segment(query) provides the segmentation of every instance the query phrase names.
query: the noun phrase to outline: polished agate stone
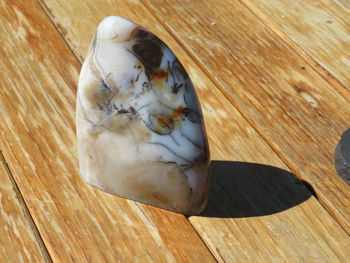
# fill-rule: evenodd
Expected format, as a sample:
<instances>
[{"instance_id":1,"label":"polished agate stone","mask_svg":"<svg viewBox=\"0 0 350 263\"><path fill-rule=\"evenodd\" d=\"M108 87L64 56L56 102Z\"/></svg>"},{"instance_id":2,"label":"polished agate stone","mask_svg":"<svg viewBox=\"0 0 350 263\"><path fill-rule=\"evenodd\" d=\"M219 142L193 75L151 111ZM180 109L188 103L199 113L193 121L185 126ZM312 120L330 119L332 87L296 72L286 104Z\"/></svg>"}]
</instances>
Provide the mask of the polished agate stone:
<instances>
[{"instance_id":1,"label":"polished agate stone","mask_svg":"<svg viewBox=\"0 0 350 263\"><path fill-rule=\"evenodd\" d=\"M86 181L104 191L129 199L188 215L199 213L205 207L209 183L209 150L201 110L195 91L187 73L171 50L155 35L136 24L123 18L112 16L103 20L98 27L81 70L78 89L76 121L80 175Z\"/></svg>"}]
</instances>

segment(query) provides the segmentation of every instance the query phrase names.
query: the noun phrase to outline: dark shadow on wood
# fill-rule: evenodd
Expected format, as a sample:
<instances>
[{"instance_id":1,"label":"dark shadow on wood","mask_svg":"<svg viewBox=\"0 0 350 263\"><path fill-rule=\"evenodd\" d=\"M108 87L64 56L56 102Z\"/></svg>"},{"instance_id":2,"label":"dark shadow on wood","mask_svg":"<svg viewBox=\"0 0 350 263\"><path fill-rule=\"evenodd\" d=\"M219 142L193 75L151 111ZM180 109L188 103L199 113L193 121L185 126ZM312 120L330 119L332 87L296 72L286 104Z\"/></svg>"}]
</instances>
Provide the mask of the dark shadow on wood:
<instances>
[{"instance_id":1,"label":"dark shadow on wood","mask_svg":"<svg viewBox=\"0 0 350 263\"><path fill-rule=\"evenodd\" d=\"M305 182L297 179L291 172L274 167L260 164L228 161L212 161L211 165L212 179L212 188L210 192L208 204L205 210L198 216L226 218L237 218L263 216L281 212L297 205L305 201L311 197L314 192L312 186Z\"/></svg>"}]
</instances>

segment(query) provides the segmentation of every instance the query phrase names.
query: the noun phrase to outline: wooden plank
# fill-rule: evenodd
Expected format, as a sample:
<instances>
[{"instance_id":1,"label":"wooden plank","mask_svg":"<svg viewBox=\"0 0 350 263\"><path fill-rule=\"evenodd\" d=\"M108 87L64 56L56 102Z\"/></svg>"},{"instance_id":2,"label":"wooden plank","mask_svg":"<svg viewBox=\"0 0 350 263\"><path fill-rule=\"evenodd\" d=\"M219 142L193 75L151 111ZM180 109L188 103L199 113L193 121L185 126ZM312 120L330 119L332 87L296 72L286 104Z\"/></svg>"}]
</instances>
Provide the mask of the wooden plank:
<instances>
[{"instance_id":1,"label":"wooden plank","mask_svg":"<svg viewBox=\"0 0 350 263\"><path fill-rule=\"evenodd\" d=\"M345 96L350 99L350 48L350 10L343 7L349 6L349 1L347 0L336 3L332 0L291 1L287 0L272 0L241 0L245 5L265 23L307 62L312 67L316 70Z\"/></svg>"},{"instance_id":2,"label":"wooden plank","mask_svg":"<svg viewBox=\"0 0 350 263\"><path fill-rule=\"evenodd\" d=\"M329 215L325 216L324 208L319 205L313 197L304 202L303 192L295 185L296 181L287 172L271 167L254 164L226 162L216 162L214 165L216 173L212 195L207 210L202 217L191 217L190 220L208 246L219 262L228 262L233 259L242 262L346 262L350 255L347 248L350 244L349 236L343 231L338 231L338 226ZM341 242L345 240L345 247ZM297 225L291 225L292 221Z\"/></svg>"},{"instance_id":3,"label":"wooden plank","mask_svg":"<svg viewBox=\"0 0 350 263\"><path fill-rule=\"evenodd\" d=\"M164 21L166 27L182 45L192 57L212 79L216 85L274 149L294 173L309 182L314 188L321 202L343 227L350 234L350 187L340 179L334 168L333 159L335 147L343 131L348 128L350 121L350 110L347 101L312 69L287 45L238 1L217 2L213 0L192 2L185 0L175 1L143 0L159 21Z\"/></svg>"},{"instance_id":4,"label":"wooden plank","mask_svg":"<svg viewBox=\"0 0 350 263\"><path fill-rule=\"evenodd\" d=\"M337 3L340 4L344 7L349 9L350 11L350 1L348 0L333 0Z\"/></svg>"},{"instance_id":5,"label":"wooden plank","mask_svg":"<svg viewBox=\"0 0 350 263\"><path fill-rule=\"evenodd\" d=\"M227 160L227 162L213 161L214 185L208 208L201 216L190 217L190 220L219 262L230 262L234 261L255 262L264 260L268 262L295 261L344 261L349 255L346 248L350 243L349 237L310 194L303 185L297 182L289 172L273 167L247 163L254 162L268 164L287 169L274 152L262 140L257 133L218 90L215 86L154 17L138 1L117 1L105 2L96 9L93 1L86 1L83 5L68 5L68 1L45 0L41 2L75 54L79 57L83 57L92 35L99 21L107 15L121 15L133 20L149 28L164 40L173 49L189 72L193 80L203 107L213 160ZM75 17L89 17L89 23ZM316 216L310 220L308 212L312 211ZM313 220L317 221L315 228Z\"/></svg>"},{"instance_id":6,"label":"wooden plank","mask_svg":"<svg viewBox=\"0 0 350 263\"><path fill-rule=\"evenodd\" d=\"M39 236L26 207L15 184L11 179L11 175L8 170L5 162L0 151L0 232L0 262L50 262L50 259L41 239Z\"/></svg>"},{"instance_id":7,"label":"wooden plank","mask_svg":"<svg viewBox=\"0 0 350 263\"><path fill-rule=\"evenodd\" d=\"M80 65L44 12L36 1L9 1L2 2L0 32L1 45L0 50L0 66L2 74L7 77L1 78L0 109L3 119L0 123L0 146L31 214L54 262L126 262L130 261L147 262L214 262L212 256L191 225L184 216L125 200L100 191L84 183L78 176L77 169L74 127L74 115L76 84Z\"/></svg>"}]
</instances>

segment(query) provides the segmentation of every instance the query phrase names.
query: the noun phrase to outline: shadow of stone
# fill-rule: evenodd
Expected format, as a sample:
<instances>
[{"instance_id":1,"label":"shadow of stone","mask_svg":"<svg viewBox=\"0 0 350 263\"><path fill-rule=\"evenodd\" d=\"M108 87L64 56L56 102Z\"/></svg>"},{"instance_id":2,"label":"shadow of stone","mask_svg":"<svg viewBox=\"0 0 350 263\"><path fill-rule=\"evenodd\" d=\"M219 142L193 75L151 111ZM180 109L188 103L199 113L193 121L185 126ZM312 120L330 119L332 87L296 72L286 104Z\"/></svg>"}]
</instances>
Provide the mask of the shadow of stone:
<instances>
[{"instance_id":1,"label":"shadow of stone","mask_svg":"<svg viewBox=\"0 0 350 263\"><path fill-rule=\"evenodd\" d=\"M250 163L227 161L212 161L211 166L211 170L213 179L207 207L199 216L226 218L237 218L263 216L281 212L297 205L309 199L314 193L312 186L305 182L297 179L292 173L275 167L265 165Z\"/></svg>"}]
</instances>

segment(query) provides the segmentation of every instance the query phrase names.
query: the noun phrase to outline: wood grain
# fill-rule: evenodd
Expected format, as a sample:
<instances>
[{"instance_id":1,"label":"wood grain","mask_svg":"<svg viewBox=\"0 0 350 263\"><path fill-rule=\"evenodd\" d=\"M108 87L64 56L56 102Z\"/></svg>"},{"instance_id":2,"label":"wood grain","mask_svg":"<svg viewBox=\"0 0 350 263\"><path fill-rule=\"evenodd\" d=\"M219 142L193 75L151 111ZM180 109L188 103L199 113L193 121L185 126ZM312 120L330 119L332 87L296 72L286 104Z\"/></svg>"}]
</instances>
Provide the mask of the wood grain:
<instances>
[{"instance_id":1,"label":"wood grain","mask_svg":"<svg viewBox=\"0 0 350 263\"><path fill-rule=\"evenodd\" d=\"M330 216L325 214L325 211L314 198L308 198L308 193L303 190L292 175L285 171L271 167L254 164L223 162L215 162L214 165L216 174L212 194L207 208L202 217L191 217L190 220L219 262L230 262L233 258L240 262L346 262L349 254L346 248L350 245L350 237L343 231L338 231L338 226ZM343 240L346 245L342 244Z\"/></svg>"},{"instance_id":2,"label":"wood grain","mask_svg":"<svg viewBox=\"0 0 350 263\"><path fill-rule=\"evenodd\" d=\"M81 181L77 173L76 153L74 125L75 92L80 65L68 48L44 12L36 1L4 1L0 10L2 19L0 26L0 38L2 42L0 50L0 66L3 77L1 78L0 109L3 119L0 123L0 146L37 227L54 262L126 262L130 261L141 262L214 262L211 254L184 216L140 204L113 196L98 190Z\"/></svg>"},{"instance_id":3,"label":"wood grain","mask_svg":"<svg viewBox=\"0 0 350 263\"><path fill-rule=\"evenodd\" d=\"M350 10L350 1L348 0L334 0L335 2Z\"/></svg>"},{"instance_id":4,"label":"wood grain","mask_svg":"<svg viewBox=\"0 0 350 263\"><path fill-rule=\"evenodd\" d=\"M0 262L50 262L50 259L41 239L36 230L31 218L14 182L12 182L11 177L3 158L0 151Z\"/></svg>"},{"instance_id":5,"label":"wood grain","mask_svg":"<svg viewBox=\"0 0 350 263\"><path fill-rule=\"evenodd\" d=\"M193 2L185 0L175 1L144 0L144 2L158 20L164 22L167 29L208 75L216 85L273 148L295 174L309 182L314 188L321 202L343 227L350 234L350 189L336 173L333 162L334 150L342 132L347 129L350 122L350 109L344 106L349 102L310 67L286 44L244 6L238 1L215 2L211 1L199 1Z\"/></svg>"},{"instance_id":6,"label":"wood grain","mask_svg":"<svg viewBox=\"0 0 350 263\"><path fill-rule=\"evenodd\" d=\"M215 86L153 16L137 1L117 1L105 2L95 9L94 1L85 1L83 5L68 5L68 1L42 0L41 3L76 55L82 59L99 21L108 15L121 15L137 22L150 29L159 36L173 49L189 72L196 87L203 109L210 142L212 159L228 161L213 161L214 186L208 207L202 216L190 217L190 221L208 246L219 262L230 262L234 261L253 262L263 261L268 262L294 261L325 262L330 261L341 262L349 256L346 248L350 243L349 237L329 215L305 187L286 171L273 167L247 163L252 162L267 164L287 169L277 156ZM313 220L317 221L314 228ZM257 199L265 200L259 203ZM310 211L317 216L311 216Z\"/></svg>"},{"instance_id":7,"label":"wood grain","mask_svg":"<svg viewBox=\"0 0 350 263\"><path fill-rule=\"evenodd\" d=\"M350 5L348 0L336 3L332 0L293 1L285 0L281 1L277 0L241 0L245 5L265 23L293 49L312 67L316 70L328 81L342 93L345 97L350 98L350 47L350 10L343 8Z\"/></svg>"}]
</instances>

